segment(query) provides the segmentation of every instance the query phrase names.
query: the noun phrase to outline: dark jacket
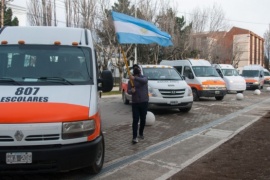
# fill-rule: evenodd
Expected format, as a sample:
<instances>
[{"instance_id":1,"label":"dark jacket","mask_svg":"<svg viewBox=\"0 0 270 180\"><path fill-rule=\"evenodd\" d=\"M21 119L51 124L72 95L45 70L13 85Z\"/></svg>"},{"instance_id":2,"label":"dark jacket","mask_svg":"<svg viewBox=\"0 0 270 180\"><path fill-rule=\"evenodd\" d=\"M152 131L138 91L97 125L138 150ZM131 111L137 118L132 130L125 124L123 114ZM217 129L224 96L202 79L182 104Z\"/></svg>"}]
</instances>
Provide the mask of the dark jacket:
<instances>
[{"instance_id":1,"label":"dark jacket","mask_svg":"<svg viewBox=\"0 0 270 180\"><path fill-rule=\"evenodd\" d=\"M147 77L146 77L142 75L137 76L139 77L135 77L134 82L133 80L136 92L132 93L131 88L131 84L129 80L128 85L128 94L131 94L132 96L132 103L136 103L147 102L149 101L148 90L148 81Z\"/></svg>"}]
</instances>

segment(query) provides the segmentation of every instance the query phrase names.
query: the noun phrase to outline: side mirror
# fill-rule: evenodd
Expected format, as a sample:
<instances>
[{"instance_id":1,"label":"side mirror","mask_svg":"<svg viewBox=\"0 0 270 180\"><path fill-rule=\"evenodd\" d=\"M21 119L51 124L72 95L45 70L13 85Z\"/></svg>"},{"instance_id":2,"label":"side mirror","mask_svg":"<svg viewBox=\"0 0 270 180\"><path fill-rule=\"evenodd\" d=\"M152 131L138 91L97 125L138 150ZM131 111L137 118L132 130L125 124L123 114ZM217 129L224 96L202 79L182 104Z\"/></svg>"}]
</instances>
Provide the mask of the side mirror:
<instances>
[{"instance_id":1,"label":"side mirror","mask_svg":"<svg viewBox=\"0 0 270 180\"><path fill-rule=\"evenodd\" d=\"M188 76L189 79L194 79L194 77L193 73L189 73Z\"/></svg>"},{"instance_id":2,"label":"side mirror","mask_svg":"<svg viewBox=\"0 0 270 180\"><path fill-rule=\"evenodd\" d=\"M110 92L112 90L113 86L113 77L111 71L107 70L103 70L101 74L101 79L98 79L98 90L101 90L103 92Z\"/></svg>"}]
</instances>

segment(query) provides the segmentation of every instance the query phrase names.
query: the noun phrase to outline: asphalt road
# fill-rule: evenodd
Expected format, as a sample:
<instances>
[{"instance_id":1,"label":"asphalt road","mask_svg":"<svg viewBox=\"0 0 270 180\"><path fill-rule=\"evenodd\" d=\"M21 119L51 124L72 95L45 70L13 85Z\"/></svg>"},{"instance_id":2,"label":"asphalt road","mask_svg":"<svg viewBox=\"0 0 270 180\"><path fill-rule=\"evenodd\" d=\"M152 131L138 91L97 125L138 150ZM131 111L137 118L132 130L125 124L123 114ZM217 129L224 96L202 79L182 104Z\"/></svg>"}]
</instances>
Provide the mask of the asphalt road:
<instances>
[{"instance_id":1,"label":"asphalt road","mask_svg":"<svg viewBox=\"0 0 270 180\"><path fill-rule=\"evenodd\" d=\"M205 98L198 102L194 102L192 110L188 113L183 113L176 110L164 110L152 111L155 115L156 120L155 125L146 127L146 131L145 133L146 139L144 142L140 142L135 146L130 143L131 139L131 106L122 104L121 96L102 97L100 105L102 114L101 117L103 121L102 124L105 137L106 151L104 168L104 172L114 168L119 168L122 164L121 163L126 158L140 152L144 152L148 148L156 145L167 140L168 139L180 135L193 130L194 129L202 127L223 117L235 113L240 110L261 102L270 97L270 92L265 88L260 95L254 95L252 90L244 92L244 100L240 101L236 100L236 94L230 94L226 95L223 101L217 101L213 98ZM69 172L68 173L46 174L14 175L0 175L0 180L21 179L38 179L42 180L53 179L68 179L72 180L79 179L91 179L96 177L87 174L80 170ZM257 110L252 113L259 115L261 114Z\"/></svg>"}]
</instances>

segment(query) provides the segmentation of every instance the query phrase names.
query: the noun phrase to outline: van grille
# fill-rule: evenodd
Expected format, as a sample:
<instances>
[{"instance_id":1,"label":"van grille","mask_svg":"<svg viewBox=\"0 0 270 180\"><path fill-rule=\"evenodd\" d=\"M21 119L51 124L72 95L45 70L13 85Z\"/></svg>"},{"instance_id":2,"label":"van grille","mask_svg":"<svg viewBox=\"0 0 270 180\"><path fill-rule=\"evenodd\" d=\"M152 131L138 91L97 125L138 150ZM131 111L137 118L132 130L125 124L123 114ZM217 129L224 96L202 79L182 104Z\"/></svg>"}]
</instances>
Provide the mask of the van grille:
<instances>
[{"instance_id":1,"label":"van grille","mask_svg":"<svg viewBox=\"0 0 270 180\"><path fill-rule=\"evenodd\" d=\"M60 136L59 134L50 134L46 135L30 135L25 138L25 141L44 141L53 140L57 140L61 137Z\"/></svg>"},{"instance_id":2,"label":"van grille","mask_svg":"<svg viewBox=\"0 0 270 180\"><path fill-rule=\"evenodd\" d=\"M0 142L10 142L14 141L12 137L10 136L0 136Z\"/></svg>"},{"instance_id":3,"label":"van grille","mask_svg":"<svg viewBox=\"0 0 270 180\"><path fill-rule=\"evenodd\" d=\"M49 134L45 135L30 135L25 138L25 141L45 141L54 140L58 140L60 139L60 135L58 134ZM16 140L13 137L9 136L0 136L0 142L12 142Z\"/></svg>"},{"instance_id":4,"label":"van grille","mask_svg":"<svg viewBox=\"0 0 270 180\"><path fill-rule=\"evenodd\" d=\"M159 91L161 94L163 98L182 98L184 97L185 89L159 89Z\"/></svg>"}]
</instances>

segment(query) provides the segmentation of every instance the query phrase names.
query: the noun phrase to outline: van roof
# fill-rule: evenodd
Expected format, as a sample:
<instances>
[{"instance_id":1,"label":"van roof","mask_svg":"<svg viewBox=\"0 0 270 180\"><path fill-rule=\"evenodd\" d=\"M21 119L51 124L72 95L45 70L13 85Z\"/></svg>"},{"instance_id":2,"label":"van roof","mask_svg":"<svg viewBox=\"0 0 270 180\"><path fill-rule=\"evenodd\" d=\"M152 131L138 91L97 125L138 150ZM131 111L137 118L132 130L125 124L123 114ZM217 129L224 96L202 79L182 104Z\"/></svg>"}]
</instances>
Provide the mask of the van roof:
<instances>
[{"instance_id":1,"label":"van roof","mask_svg":"<svg viewBox=\"0 0 270 180\"><path fill-rule=\"evenodd\" d=\"M87 30L80 28L60 27L38 26L18 27L20 26L8 26L1 29L0 40L0 42L5 41L7 41L7 44L18 44L18 41L24 41L26 45L27 44L39 44L52 45L57 41L58 41L63 45L72 45L73 42L77 42L79 46L87 46L92 45L92 38L89 30Z\"/></svg>"},{"instance_id":2,"label":"van roof","mask_svg":"<svg viewBox=\"0 0 270 180\"><path fill-rule=\"evenodd\" d=\"M172 66L166 65L157 65L148 64L144 65L140 65L140 67L145 68L174 68Z\"/></svg>"},{"instance_id":3,"label":"van roof","mask_svg":"<svg viewBox=\"0 0 270 180\"><path fill-rule=\"evenodd\" d=\"M244 66L243 69L244 70L263 70L264 68L260 65L246 65L248 66Z\"/></svg>"}]
</instances>

